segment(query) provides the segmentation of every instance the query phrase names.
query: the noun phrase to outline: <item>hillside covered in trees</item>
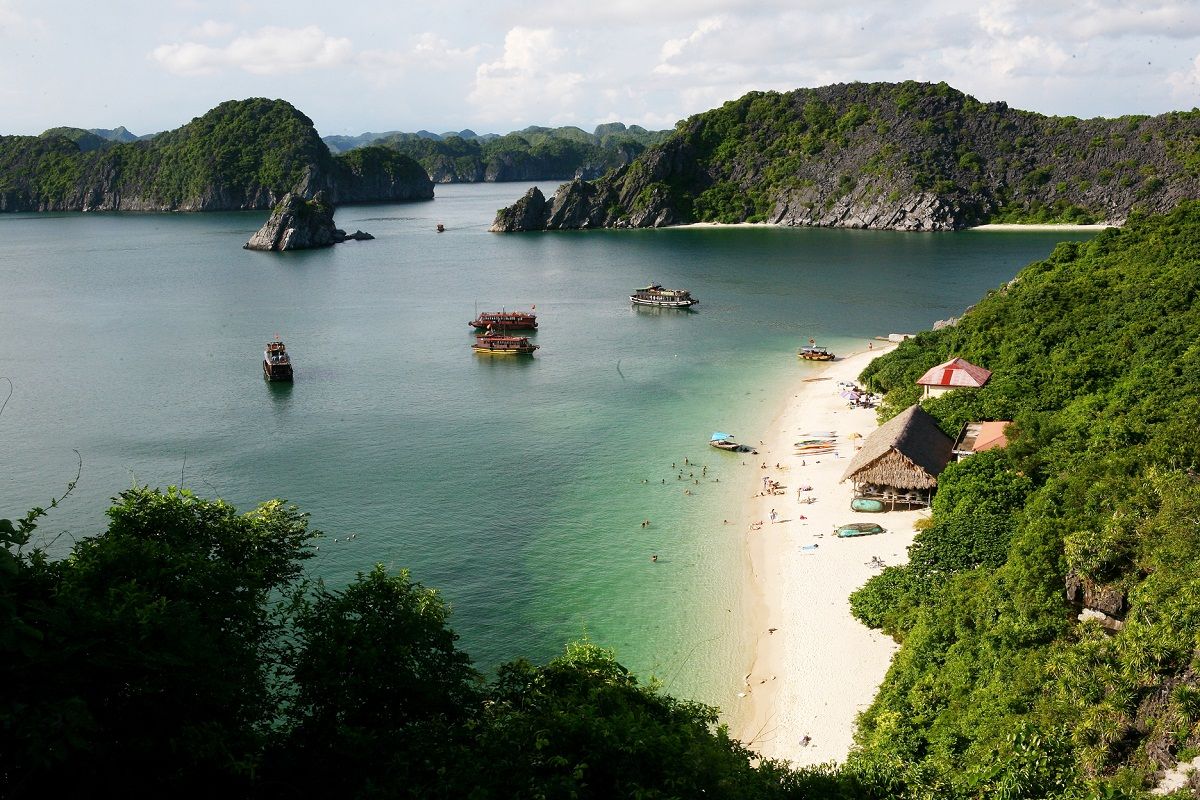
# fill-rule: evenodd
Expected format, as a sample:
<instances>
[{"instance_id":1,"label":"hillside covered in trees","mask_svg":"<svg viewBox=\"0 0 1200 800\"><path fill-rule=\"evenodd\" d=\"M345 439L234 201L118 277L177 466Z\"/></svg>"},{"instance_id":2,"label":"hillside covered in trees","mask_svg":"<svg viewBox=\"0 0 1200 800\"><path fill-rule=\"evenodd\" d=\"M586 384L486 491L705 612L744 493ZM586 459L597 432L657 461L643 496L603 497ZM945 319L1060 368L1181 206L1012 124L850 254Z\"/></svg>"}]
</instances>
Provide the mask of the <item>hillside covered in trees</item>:
<instances>
[{"instance_id":1,"label":"hillside covered in trees","mask_svg":"<svg viewBox=\"0 0 1200 800\"><path fill-rule=\"evenodd\" d=\"M578 177L593 178L632 161L649 146L664 140L671 131L648 131L636 125L627 127L622 123L609 123L598 127L592 134L574 126L551 128L534 126L502 136L491 134L480 136L471 131L438 135L427 132L412 133L366 134L362 137L325 137L330 146L348 150L347 146L370 136L365 143L387 147L409 156L421 164L435 183L567 180Z\"/></svg>"},{"instance_id":2,"label":"hillside covered in trees","mask_svg":"<svg viewBox=\"0 0 1200 800\"><path fill-rule=\"evenodd\" d=\"M79 531L69 558L53 561L36 544L42 508L0 523L0 795L11 798L154 793L235 797L609 797L1054 799L1139 798L1161 769L1200 754L1200 346L1200 202L1186 202L1167 215L1132 215L1126 226L1082 243L1066 243L984 298L954 326L922 334L872 363L862 379L885 395L885 419L918 400L915 379L931 366L959 355L994 372L986 386L925 401L925 407L949 434L972 420L1013 420L1007 449L975 455L941 473L931 523L917 535L907 566L888 567L851 598L856 616L902 642L879 694L860 718L856 749L841 767L799 770L761 762L717 724L715 709L674 698L631 675L602 647L582 641L543 666L516 660L482 676L458 647L442 600L403 572L367 569L346 588L306 580L303 569L319 538L299 511L273 500L247 513L176 490L131 489L118 495L105 531Z\"/></svg>"},{"instance_id":3,"label":"hillside covered in trees","mask_svg":"<svg viewBox=\"0 0 1200 800\"><path fill-rule=\"evenodd\" d=\"M534 192L497 216L494 231L611 227L653 227L701 221L917 230L955 229L985 222L1121 222L1132 212L1166 213L1181 200L1200 196L1200 111L1092 120L1049 116L1012 109L1002 102L982 103L949 86L911 82L843 84L788 92L755 92L680 122L668 140L651 147L633 162L595 181L575 181L561 187L551 201Z\"/></svg>"},{"instance_id":4,"label":"hillside covered in trees","mask_svg":"<svg viewBox=\"0 0 1200 800\"><path fill-rule=\"evenodd\" d=\"M0 136L0 211L99 210L161 211L245 210L271 208L291 190L309 197L323 189L335 203L431 199L433 187L421 166L394 150L372 147L334 158L318 136L310 119L283 100L254 99L225 102L179 129L144 140L117 142L80 129L54 128L39 136Z\"/></svg>"},{"instance_id":5,"label":"hillside covered in trees","mask_svg":"<svg viewBox=\"0 0 1200 800\"><path fill-rule=\"evenodd\" d=\"M994 371L983 389L955 391L922 404L952 436L968 420L1011 420L1008 448L979 454L949 467L940 477L931 525L917 535L907 566L887 568L852 597L853 611L866 623L892 633L903 644L874 703L860 718L859 747L848 769L889 769L902 796L1059 798L1137 796L1155 773L1200 752L1200 442L1200 204L1191 201L1165 217L1133 216L1124 230L1110 229L1087 243L1064 243L971 309L956 326L922 334L870 364L862 378L887 395L880 415L888 418L919 399L915 381L928 368L956 355Z\"/></svg>"}]
</instances>

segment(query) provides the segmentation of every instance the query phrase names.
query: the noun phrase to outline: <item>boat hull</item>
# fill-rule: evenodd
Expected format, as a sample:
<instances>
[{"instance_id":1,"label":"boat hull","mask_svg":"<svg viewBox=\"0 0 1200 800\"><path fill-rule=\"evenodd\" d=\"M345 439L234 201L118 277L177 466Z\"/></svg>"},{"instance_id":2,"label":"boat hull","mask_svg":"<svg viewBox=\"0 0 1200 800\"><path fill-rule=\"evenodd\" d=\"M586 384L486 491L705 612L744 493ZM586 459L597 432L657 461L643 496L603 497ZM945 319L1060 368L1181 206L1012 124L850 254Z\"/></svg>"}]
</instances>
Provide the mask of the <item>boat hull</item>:
<instances>
[{"instance_id":1,"label":"boat hull","mask_svg":"<svg viewBox=\"0 0 1200 800\"><path fill-rule=\"evenodd\" d=\"M537 348L533 346L527 348L517 349L498 349L479 346L472 346L472 349L476 354L498 356L523 356L532 355Z\"/></svg>"},{"instance_id":2,"label":"boat hull","mask_svg":"<svg viewBox=\"0 0 1200 800\"><path fill-rule=\"evenodd\" d=\"M655 300L637 297L638 296L630 296L630 302L636 305L663 308L671 308L686 309L700 302L694 299L680 300Z\"/></svg>"},{"instance_id":3,"label":"boat hull","mask_svg":"<svg viewBox=\"0 0 1200 800\"><path fill-rule=\"evenodd\" d=\"M885 509L883 502L880 500L868 498L854 498L851 503L851 509L855 511L873 513L883 512Z\"/></svg>"},{"instance_id":4,"label":"boat hull","mask_svg":"<svg viewBox=\"0 0 1200 800\"><path fill-rule=\"evenodd\" d=\"M268 381L284 381L289 382L293 381L293 371L290 364L271 364L264 360L263 363L263 371L264 379Z\"/></svg>"}]
</instances>

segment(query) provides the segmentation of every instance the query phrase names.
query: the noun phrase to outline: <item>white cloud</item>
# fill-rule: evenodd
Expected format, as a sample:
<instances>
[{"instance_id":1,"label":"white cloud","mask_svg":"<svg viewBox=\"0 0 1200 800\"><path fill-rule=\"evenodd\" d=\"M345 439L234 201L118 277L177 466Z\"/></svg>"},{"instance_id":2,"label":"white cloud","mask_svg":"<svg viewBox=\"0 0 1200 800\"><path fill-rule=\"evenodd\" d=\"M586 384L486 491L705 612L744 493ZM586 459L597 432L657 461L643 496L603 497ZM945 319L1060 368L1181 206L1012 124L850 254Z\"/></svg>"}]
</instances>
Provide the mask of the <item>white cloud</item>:
<instances>
[{"instance_id":1,"label":"white cloud","mask_svg":"<svg viewBox=\"0 0 1200 800\"><path fill-rule=\"evenodd\" d=\"M212 20L207 20L195 27L189 33L193 36L203 38L214 39L232 36L237 29L232 23L223 23Z\"/></svg>"},{"instance_id":2,"label":"white cloud","mask_svg":"<svg viewBox=\"0 0 1200 800\"><path fill-rule=\"evenodd\" d=\"M205 75L228 69L238 69L257 75L272 75L298 72L310 69L336 66L348 62L353 54L353 47L349 39L329 36L315 25L297 29L265 27L251 34L243 34L222 47L190 42L160 45L151 52L150 57L172 73L180 75Z\"/></svg>"},{"instance_id":3,"label":"white cloud","mask_svg":"<svg viewBox=\"0 0 1200 800\"><path fill-rule=\"evenodd\" d=\"M1193 106L1200 105L1200 53L1194 58L1189 66L1190 68L1170 73L1167 77L1167 82L1171 89L1173 96Z\"/></svg>"},{"instance_id":4,"label":"white cloud","mask_svg":"<svg viewBox=\"0 0 1200 800\"><path fill-rule=\"evenodd\" d=\"M722 28L725 20L721 17L711 17L702 20L693 32L685 38L667 40L662 46L660 52L660 58L664 62L683 53L686 48L699 42L709 34Z\"/></svg>"},{"instance_id":5,"label":"white cloud","mask_svg":"<svg viewBox=\"0 0 1200 800\"><path fill-rule=\"evenodd\" d=\"M568 118L578 97L579 90L585 79L583 74L570 68L566 61L569 51L558 44L555 30L514 27L506 33L503 54L498 60L478 65L473 86L467 98L489 123L541 117L553 121Z\"/></svg>"}]
</instances>

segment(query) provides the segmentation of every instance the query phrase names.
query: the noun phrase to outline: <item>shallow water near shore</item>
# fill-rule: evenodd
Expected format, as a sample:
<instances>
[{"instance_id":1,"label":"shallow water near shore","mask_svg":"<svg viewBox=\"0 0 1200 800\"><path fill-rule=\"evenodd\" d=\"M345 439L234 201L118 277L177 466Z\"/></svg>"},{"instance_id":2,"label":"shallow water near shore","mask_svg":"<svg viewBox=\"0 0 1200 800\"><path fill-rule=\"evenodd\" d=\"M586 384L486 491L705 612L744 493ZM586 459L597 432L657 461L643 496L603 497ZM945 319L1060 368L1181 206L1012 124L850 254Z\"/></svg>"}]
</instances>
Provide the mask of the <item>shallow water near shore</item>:
<instances>
[{"instance_id":1,"label":"shallow water near shore","mask_svg":"<svg viewBox=\"0 0 1200 800\"><path fill-rule=\"evenodd\" d=\"M78 488L40 528L54 555L64 555L73 540L102 530L110 497L131 484L179 484L246 509L277 496L299 505L326 535L309 571L336 586L377 563L411 569L414 579L443 592L462 645L485 671L510 658L548 659L581 635L617 650L619 660L641 675L657 674L675 694L723 704L736 687L747 644L739 614L744 554L735 518L755 462L706 447L711 431L730 431L752 445L781 408L785 391L814 366L797 361L795 349L811 337L838 352L863 349L871 335L920 330L965 308L1065 238L1086 239L1091 233L922 234L753 227L496 235L485 232L496 210L522 195L525 185L438 186L435 202L340 208L337 224L378 237L325 250L281 255L241 250L266 214L69 214L0 216L0 372L15 388L0 418L0 516L16 516L60 493L84 461ZM531 308L540 316L535 357L510 360L474 355L467 322L477 310ZM689 290L702 301L691 313L630 307L627 294L651 281ZM279 333L296 363L295 385L264 384L260 368L263 343Z\"/></svg>"}]
</instances>

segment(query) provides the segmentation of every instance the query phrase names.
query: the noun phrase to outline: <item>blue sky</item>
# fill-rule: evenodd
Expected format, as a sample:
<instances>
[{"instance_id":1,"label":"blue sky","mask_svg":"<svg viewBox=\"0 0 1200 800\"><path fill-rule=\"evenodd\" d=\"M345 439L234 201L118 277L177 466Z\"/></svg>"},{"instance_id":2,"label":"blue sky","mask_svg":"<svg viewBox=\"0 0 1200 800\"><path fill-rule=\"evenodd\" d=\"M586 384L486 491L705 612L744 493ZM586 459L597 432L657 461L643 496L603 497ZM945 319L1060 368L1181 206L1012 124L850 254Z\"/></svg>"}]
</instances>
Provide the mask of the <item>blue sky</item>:
<instances>
[{"instance_id":1,"label":"blue sky","mask_svg":"<svg viewBox=\"0 0 1200 800\"><path fill-rule=\"evenodd\" d=\"M260 96L285 98L311 117L322 135L401 130L505 132L531 125L575 124L588 129L609 120L660 128L753 90L782 90L850 81L943 80L983 101L1002 100L1019 109L1084 117L1161 112L1200 106L1200 0L934 2L767 0L589 0L458 2L239 2L232 0L111 0L107 3L58 0L0 0L0 134L35 134L55 125L110 128L121 124L141 134L178 127L224 100Z\"/></svg>"}]
</instances>

